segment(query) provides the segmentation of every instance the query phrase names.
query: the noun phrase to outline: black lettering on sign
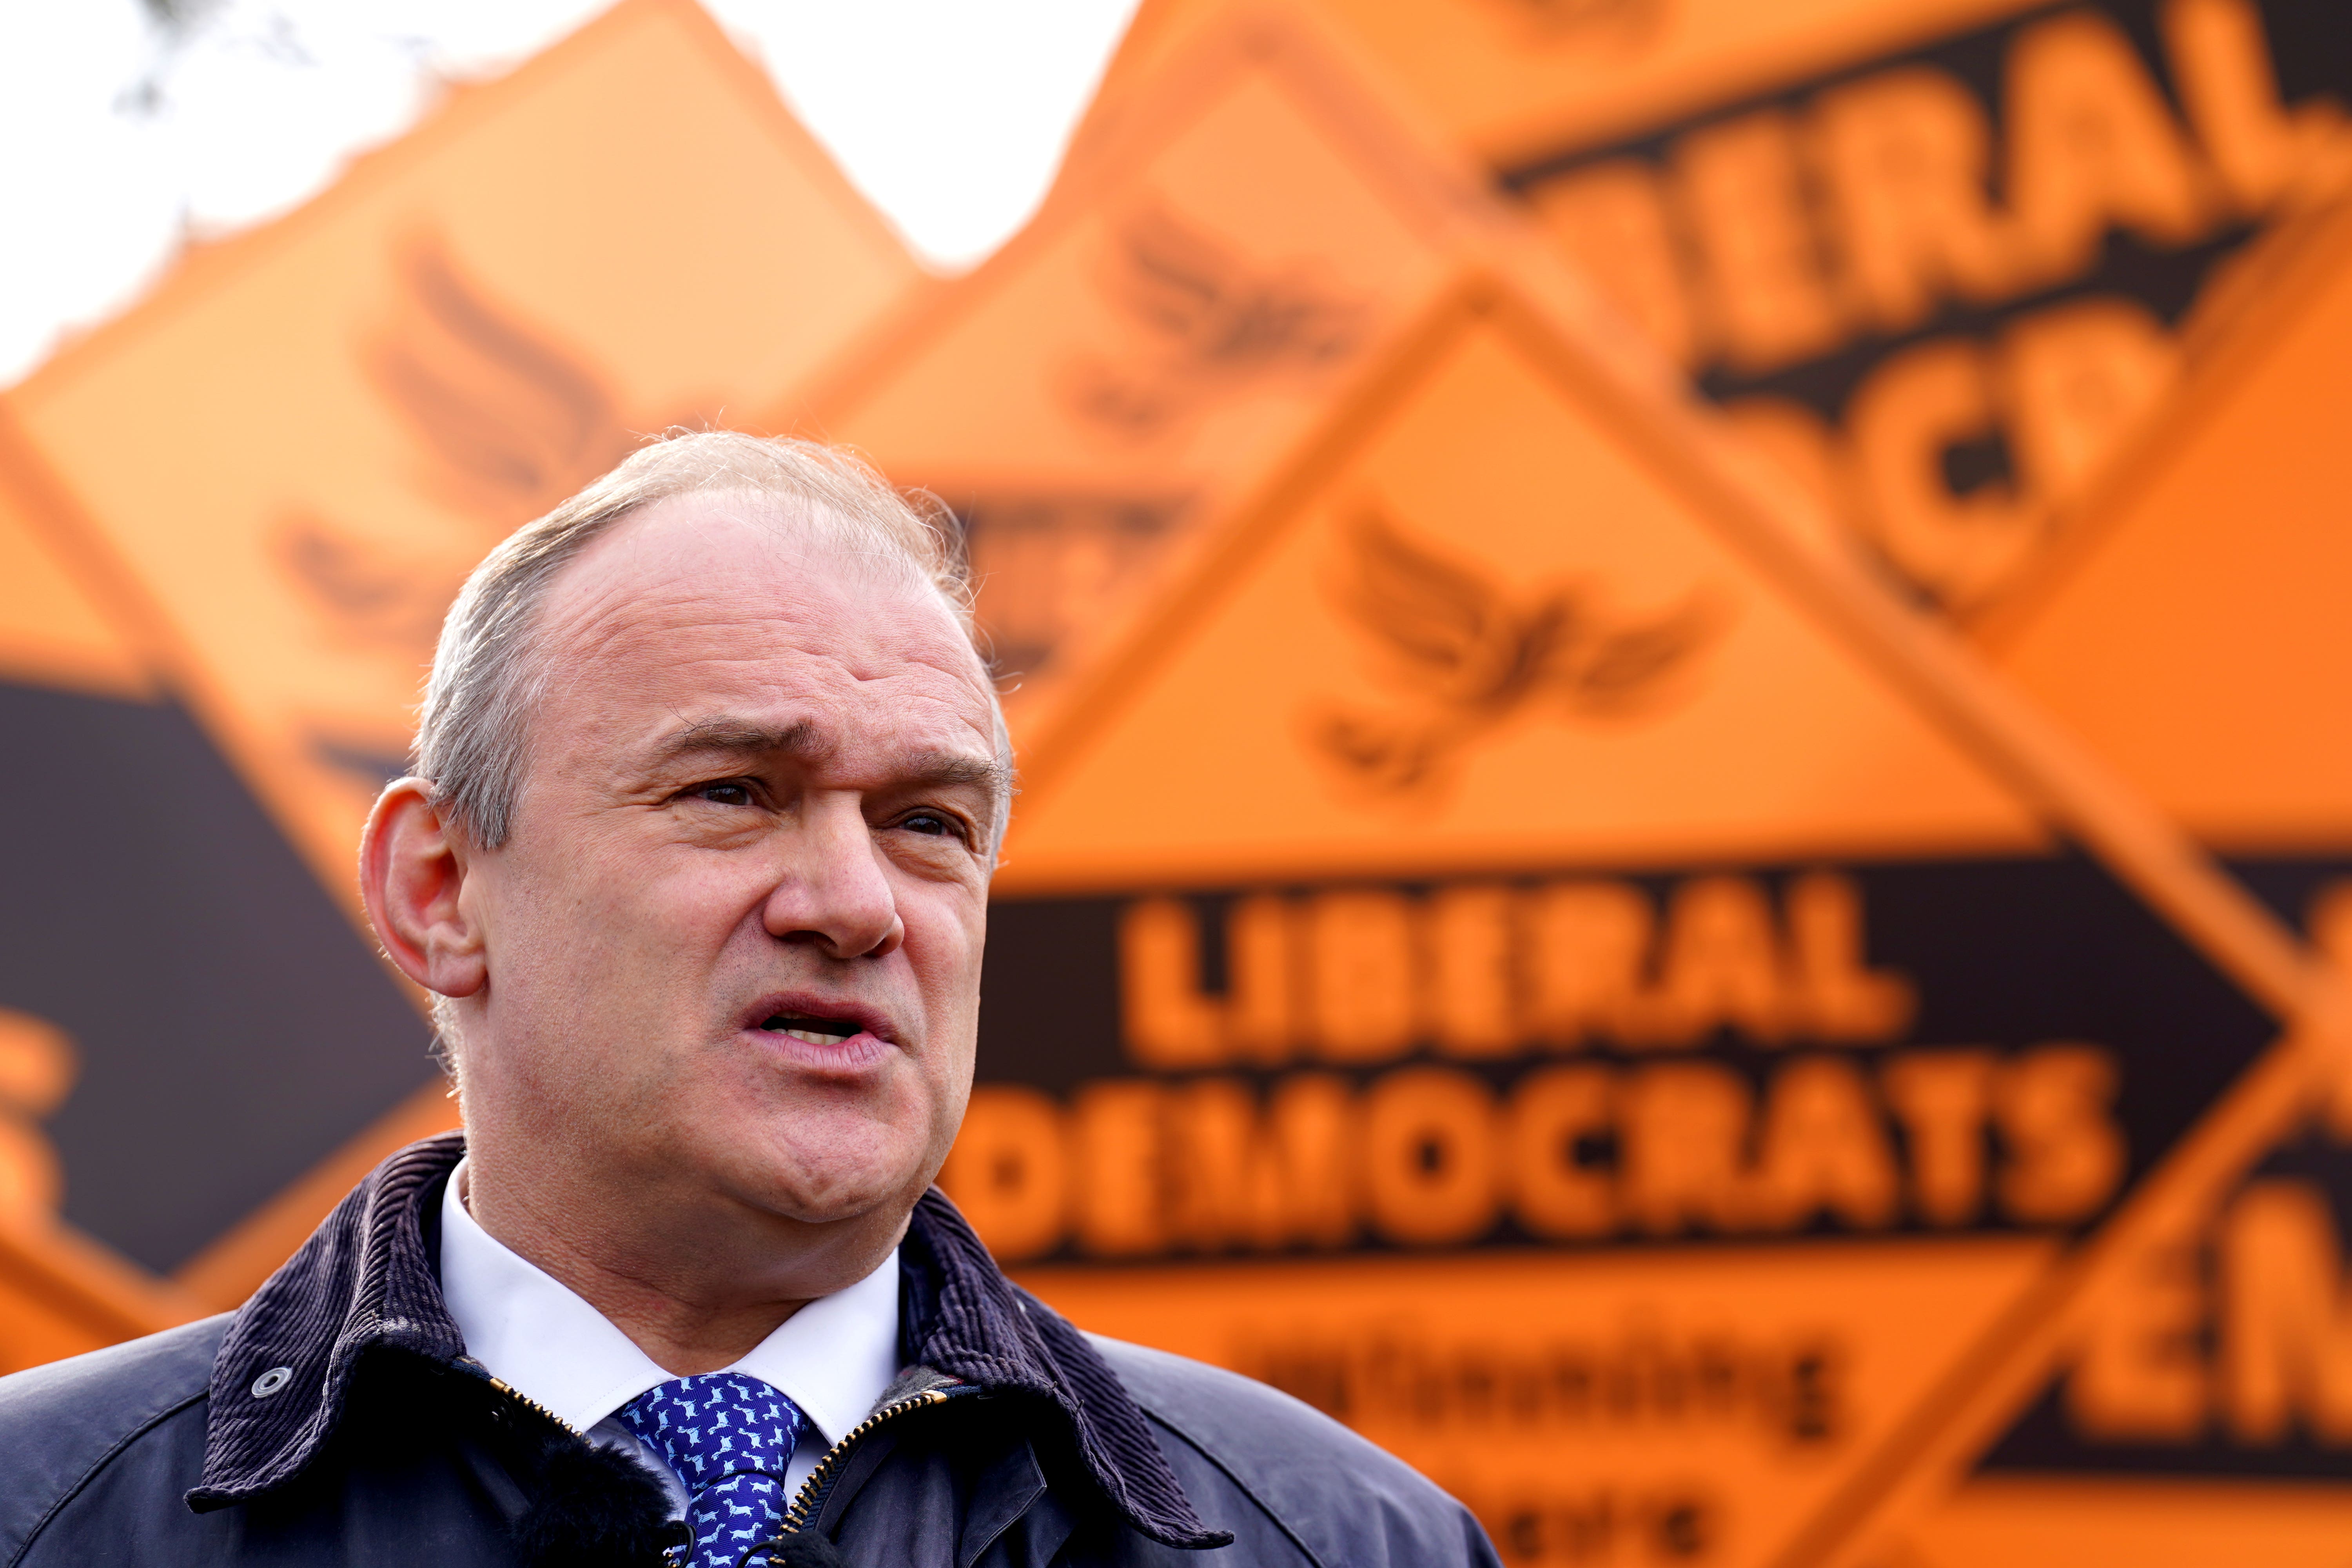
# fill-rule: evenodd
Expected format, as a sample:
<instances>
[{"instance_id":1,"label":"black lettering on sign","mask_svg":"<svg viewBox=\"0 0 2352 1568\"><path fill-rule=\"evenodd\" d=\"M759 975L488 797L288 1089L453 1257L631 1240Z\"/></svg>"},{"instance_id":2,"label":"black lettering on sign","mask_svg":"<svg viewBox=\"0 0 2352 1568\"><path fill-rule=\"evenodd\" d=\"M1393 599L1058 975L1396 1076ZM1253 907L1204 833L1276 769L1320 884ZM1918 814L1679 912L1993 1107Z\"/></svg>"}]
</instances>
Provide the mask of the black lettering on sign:
<instances>
[{"instance_id":1,"label":"black lettering on sign","mask_svg":"<svg viewBox=\"0 0 2352 1568\"><path fill-rule=\"evenodd\" d=\"M2059 858L1644 876L1513 878L1000 903L993 908L979 1088L942 1182L1004 1258L1109 1261L1184 1256L1681 1243L1838 1234L2071 1231L2093 1222L2171 1143L2271 1034L2267 1019L2090 861Z\"/></svg>"},{"instance_id":2,"label":"black lettering on sign","mask_svg":"<svg viewBox=\"0 0 2352 1568\"><path fill-rule=\"evenodd\" d=\"M2114 0L2046 9L1740 103L1607 147L1567 147L1498 173L1637 323L1898 571L1938 602L1966 607L2000 591L2041 544L2052 506L2073 496L2175 378L2177 331L2250 238L2352 184L2352 25L2326 0Z\"/></svg>"}]
</instances>

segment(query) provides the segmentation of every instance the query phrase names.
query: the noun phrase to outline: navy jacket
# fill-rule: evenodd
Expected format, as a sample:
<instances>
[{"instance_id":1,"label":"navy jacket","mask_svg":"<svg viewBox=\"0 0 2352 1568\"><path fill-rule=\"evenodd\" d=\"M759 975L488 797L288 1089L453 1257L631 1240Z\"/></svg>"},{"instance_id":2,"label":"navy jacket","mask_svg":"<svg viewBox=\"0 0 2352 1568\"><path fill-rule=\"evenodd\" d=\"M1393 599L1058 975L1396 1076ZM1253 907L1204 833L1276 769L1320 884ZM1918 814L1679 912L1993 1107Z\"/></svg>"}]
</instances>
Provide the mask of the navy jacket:
<instances>
[{"instance_id":1,"label":"navy jacket","mask_svg":"<svg viewBox=\"0 0 2352 1568\"><path fill-rule=\"evenodd\" d=\"M122 1564L653 1565L687 1541L654 1477L630 1457L593 1446L471 1362L442 1300L436 1271L438 1194L463 1150L455 1133L404 1149L361 1183L293 1258L237 1312L0 1380L0 1568ZM1085 1335L1005 1279L950 1205L935 1192L919 1203L902 1249L902 1375L868 1421L828 1455L800 1495L774 1562L1005 1568L1066 1564L1495 1564L1493 1549L1465 1510L1409 1468L1304 1405L1258 1384L1181 1359Z\"/></svg>"}]
</instances>

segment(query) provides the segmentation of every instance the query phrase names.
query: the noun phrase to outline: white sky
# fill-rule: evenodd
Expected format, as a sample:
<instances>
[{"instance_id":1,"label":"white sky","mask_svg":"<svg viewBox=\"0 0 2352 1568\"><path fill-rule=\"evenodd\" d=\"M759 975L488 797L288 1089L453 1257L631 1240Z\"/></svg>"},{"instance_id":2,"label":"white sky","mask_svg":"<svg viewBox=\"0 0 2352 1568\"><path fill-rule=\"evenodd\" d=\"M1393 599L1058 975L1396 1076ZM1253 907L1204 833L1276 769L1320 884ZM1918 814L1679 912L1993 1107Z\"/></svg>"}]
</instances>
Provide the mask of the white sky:
<instances>
[{"instance_id":1,"label":"white sky","mask_svg":"<svg viewBox=\"0 0 2352 1568\"><path fill-rule=\"evenodd\" d=\"M283 213L323 187L353 153L397 135L432 104L441 81L499 75L606 7L610 0L213 0L176 33L158 26L142 0L0 0L0 386L20 380L69 332L121 312L157 279L185 235L219 236ZM787 101L924 259L946 270L976 264L1019 226L1045 193L1066 138L1138 0L704 0L740 45L769 67Z\"/></svg>"}]
</instances>

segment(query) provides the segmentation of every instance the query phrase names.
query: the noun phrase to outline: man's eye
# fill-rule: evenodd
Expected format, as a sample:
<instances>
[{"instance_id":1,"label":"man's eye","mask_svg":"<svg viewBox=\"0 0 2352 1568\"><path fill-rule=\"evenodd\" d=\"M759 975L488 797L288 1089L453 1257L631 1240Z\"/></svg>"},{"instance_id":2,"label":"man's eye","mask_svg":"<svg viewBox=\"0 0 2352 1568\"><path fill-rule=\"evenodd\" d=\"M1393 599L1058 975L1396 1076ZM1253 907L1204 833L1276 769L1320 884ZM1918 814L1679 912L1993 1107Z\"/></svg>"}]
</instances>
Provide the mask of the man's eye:
<instances>
[{"instance_id":1,"label":"man's eye","mask_svg":"<svg viewBox=\"0 0 2352 1568\"><path fill-rule=\"evenodd\" d=\"M908 830L928 836L952 836L960 834L960 825L943 814L924 812L915 814L902 820L900 826Z\"/></svg>"},{"instance_id":2,"label":"man's eye","mask_svg":"<svg viewBox=\"0 0 2352 1568\"><path fill-rule=\"evenodd\" d=\"M741 806L752 804L751 793L748 785L735 782L719 782L697 786L688 792L693 797L723 805Z\"/></svg>"}]
</instances>

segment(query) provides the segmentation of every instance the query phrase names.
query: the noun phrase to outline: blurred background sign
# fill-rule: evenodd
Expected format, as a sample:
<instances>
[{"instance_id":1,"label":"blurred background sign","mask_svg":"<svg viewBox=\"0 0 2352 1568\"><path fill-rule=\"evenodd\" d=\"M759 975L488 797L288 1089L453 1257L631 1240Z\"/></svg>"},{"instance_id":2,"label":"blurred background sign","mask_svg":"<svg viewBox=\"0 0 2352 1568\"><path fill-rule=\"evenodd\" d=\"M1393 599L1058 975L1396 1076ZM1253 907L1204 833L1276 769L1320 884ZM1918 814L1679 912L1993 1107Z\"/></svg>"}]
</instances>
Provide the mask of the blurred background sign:
<instances>
[{"instance_id":1,"label":"blurred background sign","mask_svg":"<svg viewBox=\"0 0 2352 1568\"><path fill-rule=\"evenodd\" d=\"M480 553L658 428L708 420L850 441L961 520L1025 774L992 911L979 1089L944 1181L1006 1262L1082 1324L1239 1367L1333 1413L1462 1492L1515 1564L2339 1563L2352 1531L2352 1077L2324 960L2352 951L2352 672L2337 437L2352 350L2347 25L2312 0L1319 0L1287 7L1147 0L1045 208L975 272L931 284L708 17L685 0L626 0L502 81L467 89L293 216L190 255L144 303L45 365L0 406L0 688L12 890L0 939L0 1365L66 1354L242 1299L383 1151L451 1122L420 1016L352 921L351 860L365 805L400 762L440 614Z\"/></svg>"},{"instance_id":2,"label":"blurred background sign","mask_svg":"<svg viewBox=\"0 0 2352 1568\"><path fill-rule=\"evenodd\" d=\"M2340 604L2346 572L2340 419L2352 342L2351 235L2340 208L2299 231L2249 286L2251 302L2214 338L2170 405L2068 521L2063 541L1975 632L2005 672L2220 855L2243 880L2341 968L2352 945L2352 763L2338 715L2352 710L2352 672ZM2344 1478L2352 1403L2347 1366L2346 1222L2352 1217L2352 1073L2342 1062L2302 1096L2282 1098L2266 1133L2163 1209L2118 1260L2117 1281L2036 1380L1990 1402L1979 1421L1978 1475L1916 1528L1960 1562L2019 1531L2189 1556L2292 1561L2286 1542L2341 1531L2308 1491L2251 1490L2250 1477ZM2242 1521L2180 1506L2182 1482L2210 1497L2241 1489Z\"/></svg>"},{"instance_id":3,"label":"blurred background sign","mask_svg":"<svg viewBox=\"0 0 2352 1568\"><path fill-rule=\"evenodd\" d=\"M1300 14L1266 11L1231 16L1153 79L1085 166L1066 174L1040 216L985 266L908 309L832 383L819 382L778 409L772 423L859 447L898 482L929 488L962 517L981 590L979 612L1025 724L1149 584L1170 571L1202 522L1273 465L1320 416L1340 380L1432 294L1454 252L1497 218L1470 174L1430 150Z\"/></svg>"},{"instance_id":4,"label":"blurred background sign","mask_svg":"<svg viewBox=\"0 0 2352 1568\"><path fill-rule=\"evenodd\" d=\"M92 572L89 539L57 530L57 494L38 484L36 459L0 438L0 714L15 764L0 772L0 808L10 824L6 900L0 902L0 1209L45 1212L59 1204L63 1217L152 1271L172 1273L355 1132L433 1079L425 1026L322 884L136 641L140 605Z\"/></svg>"},{"instance_id":5,"label":"blurred background sign","mask_svg":"<svg viewBox=\"0 0 2352 1568\"><path fill-rule=\"evenodd\" d=\"M352 1175L405 1138L451 1121L420 1016L352 922L357 835L376 789L402 770L422 673L455 587L490 544L607 468L648 432L766 405L918 284L914 264L706 15L684 0L629 0L503 81L460 90L413 135L365 157L328 193L286 219L194 254L139 308L58 355L7 395L8 548L41 573L9 583L5 702L21 755L74 759L65 792L54 763L7 773L18 819L42 827L14 849L0 1000L63 1028L79 1050L79 1081L47 1122L64 1174L64 1215L132 1258L233 1304L283 1258L333 1199L316 1193L232 1236L263 1205L356 1139ZM161 926L172 940L133 954L125 943Z\"/></svg>"},{"instance_id":6,"label":"blurred background sign","mask_svg":"<svg viewBox=\"0 0 2352 1568\"><path fill-rule=\"evenodd\" d=\"M1692 0L1320 0L1330 15L1530 207L1575 262L1924 600L1962 613L1996 601L2053 536L2055 519L2171 387L2205 318L2226 313L2231 260L2352 175L2344 100L2352 94L2352 26L2326 0L2116 0L2099 5L2021 5L2013 0L1843 0L1768 6ZM1129 91L1215 11L1206 0L1153 0L1143 7L1106 86L1098 127L1125 117Z\"/></svg>"},{"instance_id":7,"label":"blurred background sign","mask_svg":"<svg viewBox=\"0 0 2352 1568\"><path fill-rule=\"evenodd\" d=\"M460 91L419 132L363 159L328 194L288 218L196 256L139 309L60 355L8 395L14 417L203 688L190 696L339 897L347 897L358 827L379 784L401 769L421 673L454 588L490 543L606 468L647 432L771 402L915 283L914 264L706 16L685 0L629 0L501 82ZM124 461L124 430L137 430L140 462Z\"/></svg>"},{"instance_id":8,"label":"blurred background sign","mask_svg":"<svg viewBox=\"0 0 2352 1568\"><path fill-rule=\"evenodd\" d=\"M1974 1362L2010 1358L2021 1309L2050 1305L2099 1227L2187 1145L2277 1037L2261 986L2133 895L2145 869L2103 863L2041 807L2054 784L2030 742L1960 722L1935 661L1852 635L1834 564L1744 510L1698 426L1643 405L1527 301L1475 281L1448 295L1270 484L1221 521L1197 565L1028 742L1026 788L993 913L980 1089L946 1182L1027 1283L1089 1324L1242 1367L1353 1422L1471 1499L1517 1561L1769 1561L1796 1547Z\"/></svg>"},{"instance_id":9,"label":"blurred background sign","mask_svg":"<svg viewBox=\"0 0 2352 1568\"><path fill-rule=\"evenodd\" d=\"M2352 216L2340 207L2314 225L2255 281L2256 300L2214 342L2171 405L2067 527L2067 540L1975 634L2003 670L2200 837L2234 858L2352 853L2352 728L2336 721L2352 702L2352 651L2342 595L2352 549L2344 521L2352 463L2338 428L2352 397Z\"/></svg>"}]
</instances>

